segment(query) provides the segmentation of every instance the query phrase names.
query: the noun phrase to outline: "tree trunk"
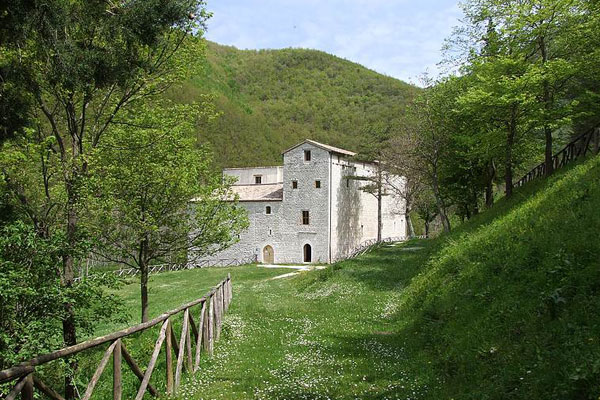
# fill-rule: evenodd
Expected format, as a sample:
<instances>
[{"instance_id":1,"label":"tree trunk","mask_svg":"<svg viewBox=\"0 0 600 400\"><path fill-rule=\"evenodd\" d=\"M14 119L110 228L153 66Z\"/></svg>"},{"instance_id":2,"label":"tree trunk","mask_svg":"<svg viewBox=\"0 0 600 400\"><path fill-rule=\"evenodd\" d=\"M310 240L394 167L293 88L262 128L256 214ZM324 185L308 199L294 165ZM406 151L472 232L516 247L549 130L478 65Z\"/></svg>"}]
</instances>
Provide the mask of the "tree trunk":
<instances>
[{"instance_id":1,"label":"tree trunk","mask_svg":"<svg viewBox=\"0 0 600 400\"><path fill-rule=\"evenodd\" d=\"M141 304L141 322L143 323L148 321L148 276L149 274L147 260L147 255L148 243L147 239L143 239L140 244L140 256L139 260L140 274L140 282Z\"/></svg>"},{"instance_id":2,"label":"tree trunk","mask_svg":"<svg viewBox=\"0 0 600 400\"><path fill-rule=\"evenodd\" d=\"M548 176L552 175L554 171L553 154L553 145L552 130L548 125L544 126L545 140L545 175Z\"/></svg>"},{"instance_id":3,"label":"tree trunk","mask_svg":"<svg viewBox=\"0 0 600 400\"><path fill-rule=\"evenodd\" d=\"M488 162L488 171L486 184L485 201L486 207L489 208L493 205L494 201L493 185L496 174L496 169L493 161Z\"/></svg>"},{"instance_id":4,"label":"tree trunk","mask_svg":"<svg viewBox=\"0 0 600 400\"><path fill-rule=\"evenodd\" d=\"M407 212L406 215L407 232L407 236L412 239L415 235L414 228L412 221L412 219L409 212Z\"/></svg>"},{"instance_id":5,"label":"tree trunk","mask_svg":"<svg viewBox=\"0 0 600 400\"><path fill-rule=\"evenodd\" d=\"M377 209L377 240L379 243L382 239L382 188L381 177L380 175L378 180Z\"/></svg>"},{"instance_id":6,"label":"tree trunk","mask_svg":"<svg viewBox=\"0 0 600 400\"><path fill-rule=\"evenodd\" d=\"M70 249L63 257L63 263L62 286L68 290L73 286L74 280L74 256L72 252L76 245L77 237L76 239L77 216L75 208L75 194L73 190L73 182L68 182L67 197L68 195L67 206L67 238ZM66 302L62 305L65 311L65 317L62 322L64 346L71 346L76 344L76 334L75 315L73 306L70 302ZM65 400L72 400L76 398L76 389L73 380L73 375L77 367L77 360L73 357L68 359L68 365L70 370L65 375Z\"/></svg>"},{"instance_id":7,"label":"tree trunk","mask_svg":"<svg viewBox=\"0 0 600 400\"><path fill-rule=\"evenodd\" d=\"M430 223L426 218L425 220L425 237L428 238L429 238Z\"/></svg>"},{"instance_id":8,"label":"tree trunk","mask_svg":"<svg viewBox=\"0 0 600 400\"><path fill-rule=\"evenodd\" d=\"M141 278L140 277L141 300L141 322L143 323L148 321L148 267L143 261L140 265L140 272Z\"/></svg>"},{"instance_id":9,"label":"tree trunk","mask_svg":"<svg viewBox=\"0 0 600 400\"><path fill-rule=\"evenodd\" d=\"M511 120L508 125L508 131L506 144L505 161L505 187L506 185L505 192L507 198L511 197L513 192L513 173L512 168L513 160L512 153L516 131L516 110L513 105Z\"/></svg>"},{"instance_id":10,"label":"tree trunk","mask_svg":"<svg viewBox=\"0 0 600 400\"><path fill-rule=\"evenodd\" d=\"M545 150L545 175L550 176L554 172L553 155L553 143L552 130L549 125L548 120L552 107L552 96L549 83L545 76L543 83L543 99L545 113L544 120ZM539 39L539 43L541 55L542 65L546 64L548 60L548 55L545 37L541 36Z\"/></svg>"},{"instance_id":11,"label":"tree trunk","mask_svg":"<svg viewBox=\"0 0 600 400\"><path fill-rule=\"evenodd\" d=\"M446 214L445 207L443 203L439 189L437 170L434 168L432 183L433 183L432 187L436 203L437 210L439 215L445 232L450 232L451 229L449 220Z\"/></svg>"}]
</instances>

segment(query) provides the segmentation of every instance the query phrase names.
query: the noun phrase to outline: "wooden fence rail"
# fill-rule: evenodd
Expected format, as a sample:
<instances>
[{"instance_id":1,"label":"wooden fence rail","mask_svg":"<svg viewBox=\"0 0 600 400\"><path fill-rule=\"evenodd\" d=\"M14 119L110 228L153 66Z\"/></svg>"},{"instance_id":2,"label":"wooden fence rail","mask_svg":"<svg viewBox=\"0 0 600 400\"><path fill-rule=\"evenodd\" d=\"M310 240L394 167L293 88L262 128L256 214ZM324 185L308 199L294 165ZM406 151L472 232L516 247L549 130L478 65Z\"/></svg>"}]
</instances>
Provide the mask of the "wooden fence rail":
<instances>
[{"instance_id":1,"label":"wooden fence rail","mask_svg":"<svg viewBox=\"0 0 600 400\"><path fill-rule=\"evenodd\" d=\"M148 271L149 275L159 273L211 267L233 267L255 263L257 262L257 255L253 255L248 257L237 259L200 260L181 264L162 264L150 266ZM140 270L137 268L122 268L111 272L120 277L128 277L140 274ZM89 274L89 269L86 269L80 277L75 278L75 281L79 281L87 274Z\"/></svg>"},{"instance_id":2,"label":"wooden fence rail","mask_svg":"<svg viewBox=\"0 0 600 400\"><path fill-rule=\"evenodd\" d=\"M123 359L141 383L134 399L141 400L147 392L155 398L161 394L150 382L161 350L164 344L166 357L166 394L175 394L181 383L182 373L184 369L190 373L198 370L202 350L212 356L214 346L214 342L218 340L224 313L228 310L233 294L230 273L226 278L201 298L186 304L174 310L165 313L149 321L100 337L36 357L32 359L0 372L0 383L14 382L14 386L5 399L14 400L20 394L22 400L33 400L35 389L53 400L65 400L60 394L45 383L35 374L37 367L58 359L63 359L93 348L109 343L109 347L105 352L81 399L89 400L112 355L113 367L113 399L122 400L122 363ZM127 350L121 339L135 333L147 330L160 324L162 324L148 365L144 371ZM173 327L172 317L183 312L183 322L179 341ZM201 305L197 321L194 320L192 306ZM193 348L195 357L191 357Z\"/></svg>"},{"instance_id":3,"label":"wooden fence rail","mask_svg":"<svg viewBox=\"0 0 600 400\"><path fill-rule=\"evenodd\" d=\"M364 242L354 249L347 254L336 259L335 261L341 261L354 258L371 251L375 248L384 244L398 242L402 242L410 239L406 237L389 237L385 238L378 242L375 238ZM423 236L415 236L411 238L415 239L426 239L426 236L422 235Z\"/></svg>"},{"instance_id":4,"label":"wooden fence rail","mask_svg":"<svg viewBox=\"0 0 600 400\"><path fill-rule=\"evenodd\" d=\"M553 162L554 170L561 168L575 160L588 154L598 154L600 150L600 128L596 128L580 135L574 139L553 156ZM520 187L530 181L540 177L545 176L546 170L546 163L541 163L535 167L514 184L515 187Z\"/></svg>"}]
</instances>

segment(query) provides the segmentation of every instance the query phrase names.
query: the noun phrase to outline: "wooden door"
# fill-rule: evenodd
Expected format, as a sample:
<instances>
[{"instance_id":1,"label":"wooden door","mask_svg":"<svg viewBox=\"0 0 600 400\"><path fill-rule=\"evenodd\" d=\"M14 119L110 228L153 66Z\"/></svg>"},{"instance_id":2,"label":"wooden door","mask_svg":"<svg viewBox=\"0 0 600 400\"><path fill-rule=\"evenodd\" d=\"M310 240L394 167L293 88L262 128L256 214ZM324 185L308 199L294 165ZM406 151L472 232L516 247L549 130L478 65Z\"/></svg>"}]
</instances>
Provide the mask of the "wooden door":
<instances>
[{"instance_id":1,"label":"wooden door","mask_svg":"<svg viewBox=\"0 0 600 400\"><path fill-rule=\"evenodd\" d=\"M263 252L263 263L268 264L273 264L274 262L274 252L273 248L269 245L268 245L264 247Z\"/></svg>"},{"instance_id":2,"label":"wooden door","mask_svg":"<svg viewBox=\"0 0 600 400\"><path fill-rule=\"evenodd\" d=\"M305 263L309 263L312 262L312 249L310 245L309 244L305 244L303 254L304 252L304 261Z\"/></svg>"}]
</instances>

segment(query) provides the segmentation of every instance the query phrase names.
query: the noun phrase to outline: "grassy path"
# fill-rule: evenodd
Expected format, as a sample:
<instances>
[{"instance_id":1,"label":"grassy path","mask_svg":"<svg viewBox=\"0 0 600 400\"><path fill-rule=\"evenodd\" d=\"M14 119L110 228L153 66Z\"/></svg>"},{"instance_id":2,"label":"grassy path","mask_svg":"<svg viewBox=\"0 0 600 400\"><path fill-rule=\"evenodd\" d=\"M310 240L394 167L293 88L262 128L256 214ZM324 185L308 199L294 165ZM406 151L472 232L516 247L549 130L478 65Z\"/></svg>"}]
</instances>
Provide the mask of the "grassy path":
<instances>
[{"instance_id":1,"label":"grassy path","mask_svg":"<svg viewBox=\"0 0 600 400\"><path fill-rule=\"evenodd\" d=\"M253 281L234 278L234 302L226 318L222 339L216 348L214 359L205 359L199 373L185 384L180 393L181 399L266 399L413 398L427 390L413 371L394 332L397 326L396 303L399 293L417 271L428 250L420 242L415 252L414 242L409 245L388 247L371 256L345 262L337 267L335 282L328 280L334 271L329 270L306 272L289 279Z\"/></svg>"}]
</instances>

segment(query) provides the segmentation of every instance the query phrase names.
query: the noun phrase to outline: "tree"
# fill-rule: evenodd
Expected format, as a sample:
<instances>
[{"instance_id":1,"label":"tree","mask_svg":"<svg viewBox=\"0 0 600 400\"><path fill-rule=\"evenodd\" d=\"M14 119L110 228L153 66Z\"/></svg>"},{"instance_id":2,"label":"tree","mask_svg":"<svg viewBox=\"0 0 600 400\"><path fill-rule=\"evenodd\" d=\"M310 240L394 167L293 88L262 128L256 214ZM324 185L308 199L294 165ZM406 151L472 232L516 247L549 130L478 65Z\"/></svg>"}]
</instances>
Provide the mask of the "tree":
<instances>
[{"instance_id":1,"label":"tree","mask_svg":"<svg viewBox=\"0 0 600 400\"><path fill-rule=\"evenodd\" d=\"M569 114L570 103L565 101L566 84L575 74L574 64L570 58L570 34L573 30L573 25L577 26L578 3L573 0L529 0L524 2L506 1L501 2L499 19L502 23L502 30L516 41L522 58L526 61L528 68L527 74L531 80L536 82L536 98L541 108L536 113L539 117L538 123L544 135L545 145L545 169L546 175L551 175L554 169L553 162L553 132L570 121L566 118Z\"/></svg>"},{"instance_id":2,"label":"tree","mask_svg":"<svg viewBox=\"0 0 600 400\"><path fill-rule=\"evenodd\" d=\"M457 99L457 108L482 126L487 128L489 139L493 141L495 134L503 134L505 192L507 197L512 196L514 174L513 170L518 157L515 153L515 148L532 129L530 117L535 107L535 97L531 90L530 82L525 75L526 67L523 62L509 57L494 57L496 58L472 66L472 73L475 78L468 90Z\"/></svg>"},{"instance_id":3,"label":"tree","mask_svg":"<svg viewBox=\"0 0 600 400\"><path fill-rule=\"evenodd\" d=\"M424 233L426 238L429 238L431 234L431 223L438 217L437 206L435 198L430 190L425 189L420 191L414 198L415 209L416 209L419 216L423 220L424 224L425 231Z\"/></svg>"},{"instance_id":4,"label":"tree","mask_svg":"<svg viewBox=\"0 0 600 400\"><path fill-rule=\"evenodd\" d=\"M212 169L210 154L196 145L193 139L197 116L214 113L205 105L173 106L164 101L158 104L132 109L122 115L121 123L113 127L104 142L95 151L90 161L89 201L91 222L100 238L100 243L96 250L106 259L136 268L140 271L141 315L142 323L148 321L148 270L152 263L169 260L173 255L185 259L186 251L193 247L196 252L204 253L221 250L234 242L239 232L248 225L243 209L233 203L221 201L232 196L228 187L222 180L221 174ZM192 198L195 206L189 208Z\"/></svg>"},{"instance_id":5,"label":"tree","mask_svg":"<svg viewBox=\"0 0 600 400\"><path fill-rule=\"evenodd\" d=\"M66 300L78 305L75 317L76 328L87 335L91 335L98 323L115 322L122 322L124 316L122 302L102 289L106 285L114 288L117 280L113 275L101 276L93 276L67 290L61 284L59 271L66 241L56 235L49 238L42 238L30 225L18 220L6 225L0 229L0 318L0 369L9 368L17 363L55 349L61 342L61 320L65 317L63 304ZM77 250L84 252L88 249L84 247Z\"/></svg>"},{"instance_id":6,"label":"tree","mask_svg":"<svg viewBox=\"0 0 600 400\"><path fill-rule=\"evenodd\" d=\"M82 208L80 190L89 175L87 154L100 144L120 113L137 102L158 95L186 75L201 53L201 43L189 39L193 31L202 34L203 23L208 17L202 0L137 0L125 2L93 2L78 0L74 1L34 1L22 24L27 33L17 45L5 45L10 50L18 49L17 62L22 71L22 81L33 102L28 119L33 125L25 140L37 146L38 156L33 160L38 177L31 186L22 184L20 173L10 175L6 168L4 178L15 200L41 235L54 235L61 231L66 244L62 257L61 283L66 289L73 288L76 254L73 250L84 237L80 222ZM76 344L75 304L66 300L62 323L64 345ZM32 2L14 1L8 7L8 14L22 15L23 6ZM76 395L70 377L65 378L65 397L72 400Z\"/></svg>"},{"instance_id":7,"label":"tree","mask_svg":"<svg viewBox=\"0 0 600 400\"><path fill-rule=\"evenodd\" d=\"M435 83L426 80L428 86L415 100L408 110L405 124L400 127L400 133L390 140L390 146L395 155L391 157L394 168L401 175L417 181L431 190L434 196L438 213L441 219L444 230L448 232L451 228L448 216L447 206L441 185L441 168L452 133L448 110L452 109L455 97L455 90L454 79Z\"/></svg>"},{"instance_id":8,"label":"tree","mask_svg":"<svg viewBox=\"0 0 600 400\"><path fill-rule=\"evenodd\" d=\"M404 203L405 214L406 220L407 236L412 239L415 235L415 231L411 215L416 209L418 195L424 188L419 176L415 174L413 170L408 170L397 167L397 163L392 162L393 158L397 153L390 152L386 152L386 167L390 171L383 176L386 187L393 191ZM412 175L407 175L412 173Z\"/></svg>"},{"instance_id":9,"label":"tree","mask_svg":"<svg viewBox=\"0 0 600 400\"><path fill-rule=\"evenodd\" d=\"M572 56L573 51L572 38L579 29L583 15L581 1L575 0L470 0L463 4L467 27L456 32L451 44L461 43L461 51L468 54L468 61L463 65L467 71L474 66L491 63L508 65L509 60L515 65L520 64L518 75L529 85L520 89L529 91L528 95L534 97L537 109L530 113L533 133L542 131L544 141L546 175L553 173L553 135L562 128L569 125L573 102L567 101L565 96L569 87L567 83L575 77L577 68Z\"/></svg>"},{"instance_id":10,"label":"tree","mask_svg":"<svg viewBox=\"0 0 600 400\"><path fill-rule=\"evenodd\" d=\"M379 243L382 239L383 222L382 217L382 207L383 197L387 195L385 188L387 182L393 179L390 175L385 166L381 160L385 149L391 136L391 128L382 121L367 126L363 132L362 136L364 141L361 146L361 150L356 157L360 160L367 161L373 163L374 168L371 174L367 176L349 176L348 179L358 180L366 183L360 187L361 191L371 194L377 199L377 240Z\"/></svg>"}]
</instances>

